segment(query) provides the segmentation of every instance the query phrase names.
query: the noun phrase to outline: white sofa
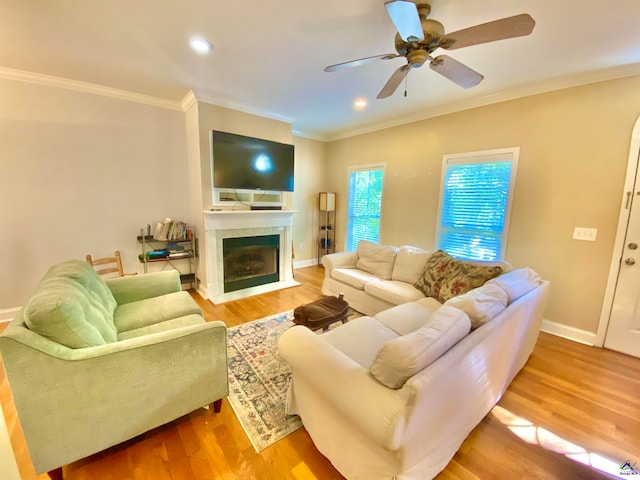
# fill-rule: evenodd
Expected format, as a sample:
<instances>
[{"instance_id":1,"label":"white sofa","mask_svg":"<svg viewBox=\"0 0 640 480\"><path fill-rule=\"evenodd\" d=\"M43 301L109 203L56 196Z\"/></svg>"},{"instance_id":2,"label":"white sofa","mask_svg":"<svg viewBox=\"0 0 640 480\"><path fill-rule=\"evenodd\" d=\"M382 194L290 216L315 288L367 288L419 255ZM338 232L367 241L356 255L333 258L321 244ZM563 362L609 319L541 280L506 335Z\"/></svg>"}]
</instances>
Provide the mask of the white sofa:
<instances>
[{"instance_id":1,"label":"white sofa","mask_svg":"<svg viewBox=\"0 0 640 480\"><path fill-rule=\"evenodd\" d=\"M359 312L370 315L403 303L415 301L425 298L425 293L413 286L419 279L432 252L412 246L385 246L366 241L360 241L355 252L341 252L322 256L322 263L325 269L325 276L321 289L323 294L336 296L342 293L351 307ZM504 272L510 271L512 267L508 262L471 262L478 265L501 267Z\"/></svg>"},{"instance_id":2,"label":"white sofa","mask_svg":"<svg viewBox=\"0 0 640 480\"><path fill-rule=\"evenodd\" d=\"M400 479L431 479L445 467L468 435L498 401L518 371L523 367L534 347L538 336L549 285L530 269L524 268L501 275L482 286L450 299L442 305L430 297L388 308L372 316L360 317L324 334L317 334L301 326L295 326L285 332L279 340L278 351L291 367L292 379L289 389L287 410L289 414L298 414L316 446L346 478L351 480Z\"/></svg>"}]
</instances>

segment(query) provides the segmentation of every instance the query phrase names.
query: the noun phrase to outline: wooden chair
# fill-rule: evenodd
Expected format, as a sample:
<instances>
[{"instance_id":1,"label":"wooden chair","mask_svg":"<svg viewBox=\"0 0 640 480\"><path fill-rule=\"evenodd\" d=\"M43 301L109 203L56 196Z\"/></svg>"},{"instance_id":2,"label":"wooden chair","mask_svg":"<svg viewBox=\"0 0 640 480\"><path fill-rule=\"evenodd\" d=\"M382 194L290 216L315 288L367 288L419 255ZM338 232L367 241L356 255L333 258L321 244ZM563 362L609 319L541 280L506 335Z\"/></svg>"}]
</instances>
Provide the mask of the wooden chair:
<instances>
[{"instance_id":1,"label":"wooden chair","mask_svg":"<svg viewBox=\"0 0 640 480\"><path fill-rule=\"evenodd\" d=\"M96 259L93 259L91 255L86 255L86 261L95 268L98 274L103 275L108 275L117 273L119 277L124 276L120 252L116 249L114 257L108 257Z\"/></svg>"}]
</instances>

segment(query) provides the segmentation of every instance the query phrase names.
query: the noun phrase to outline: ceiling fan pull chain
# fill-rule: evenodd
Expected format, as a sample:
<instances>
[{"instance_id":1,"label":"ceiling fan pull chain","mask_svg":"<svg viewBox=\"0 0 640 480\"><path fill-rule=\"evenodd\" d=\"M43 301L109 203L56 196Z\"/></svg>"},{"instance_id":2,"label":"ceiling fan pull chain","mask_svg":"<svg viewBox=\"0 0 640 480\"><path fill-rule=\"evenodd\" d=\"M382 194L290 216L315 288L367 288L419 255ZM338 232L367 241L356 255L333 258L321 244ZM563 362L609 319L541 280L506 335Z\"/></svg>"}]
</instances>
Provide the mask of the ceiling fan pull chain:
<instances>
[{"instance_id":1,"label":"ceiling fan pull chain","mask_svg":"<svg viewBox=\"0 0 640 480\"><path fill-rule=\"evenodd\" d=\"M408 79L408 74L405 78L405 83L404 96L406 99L407 95L407 91Z\"/></svg>"}]
</instances>

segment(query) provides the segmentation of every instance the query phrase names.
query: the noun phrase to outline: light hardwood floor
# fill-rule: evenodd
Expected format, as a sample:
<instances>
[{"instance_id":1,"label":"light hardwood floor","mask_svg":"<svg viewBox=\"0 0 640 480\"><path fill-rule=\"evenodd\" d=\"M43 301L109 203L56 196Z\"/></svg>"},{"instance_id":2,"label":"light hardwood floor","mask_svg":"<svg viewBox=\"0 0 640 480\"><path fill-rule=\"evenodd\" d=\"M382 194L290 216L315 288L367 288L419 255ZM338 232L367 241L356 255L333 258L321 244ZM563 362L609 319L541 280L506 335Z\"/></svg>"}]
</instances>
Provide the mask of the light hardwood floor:
<instances>
[{"instance_id":1,"label":"light hardwood floor","mask_svg":"<svg viewBox=\"0 0 640 480\"><path fill-rule=\"evenodd\" d=\"M585 479L608 478L606 474L588 465L606 465L605 469L617 474L621 463L628 461L640 463L640 360L614 352L584 345L542 333L529 361L513 382L497 406L470 435L438 479ZM221 413L214 414L202 409L118 446L64 467L65 479L70 480L259 479L326 480L343 478L317 450L305 430L300 429L257 455L225 399ZM290 309L320 297L320 286L324 272L320 266L297 269L294 276L303 285L283 290L215 306L195 295L208 320L220 319L232 326ZM45 480L47 475L36 475L32 467L5 375L0 371L0 397L22 478Z\"/></svg>"}]
</instances>

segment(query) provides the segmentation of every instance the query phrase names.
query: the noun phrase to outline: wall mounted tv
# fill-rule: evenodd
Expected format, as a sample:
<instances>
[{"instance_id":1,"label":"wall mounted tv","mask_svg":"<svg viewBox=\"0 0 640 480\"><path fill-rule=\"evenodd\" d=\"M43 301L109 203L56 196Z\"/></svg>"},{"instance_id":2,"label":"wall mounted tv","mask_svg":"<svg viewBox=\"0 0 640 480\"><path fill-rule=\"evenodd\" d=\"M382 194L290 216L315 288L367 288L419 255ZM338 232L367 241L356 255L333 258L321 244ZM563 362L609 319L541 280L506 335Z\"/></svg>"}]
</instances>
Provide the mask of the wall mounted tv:
<instances>
[{"instance_id":1,"label":"wall mounted tv","mask_svg":"<svg viewBox=\"0 0 640 480\"><path fill-rule=\"evenodd\" d=\"M218 131L213 130L212 138L213 186L217 188L275 191L287 191L292 192L294 188L294 146L277 142Z\"/></svg>"}]
</instances>

